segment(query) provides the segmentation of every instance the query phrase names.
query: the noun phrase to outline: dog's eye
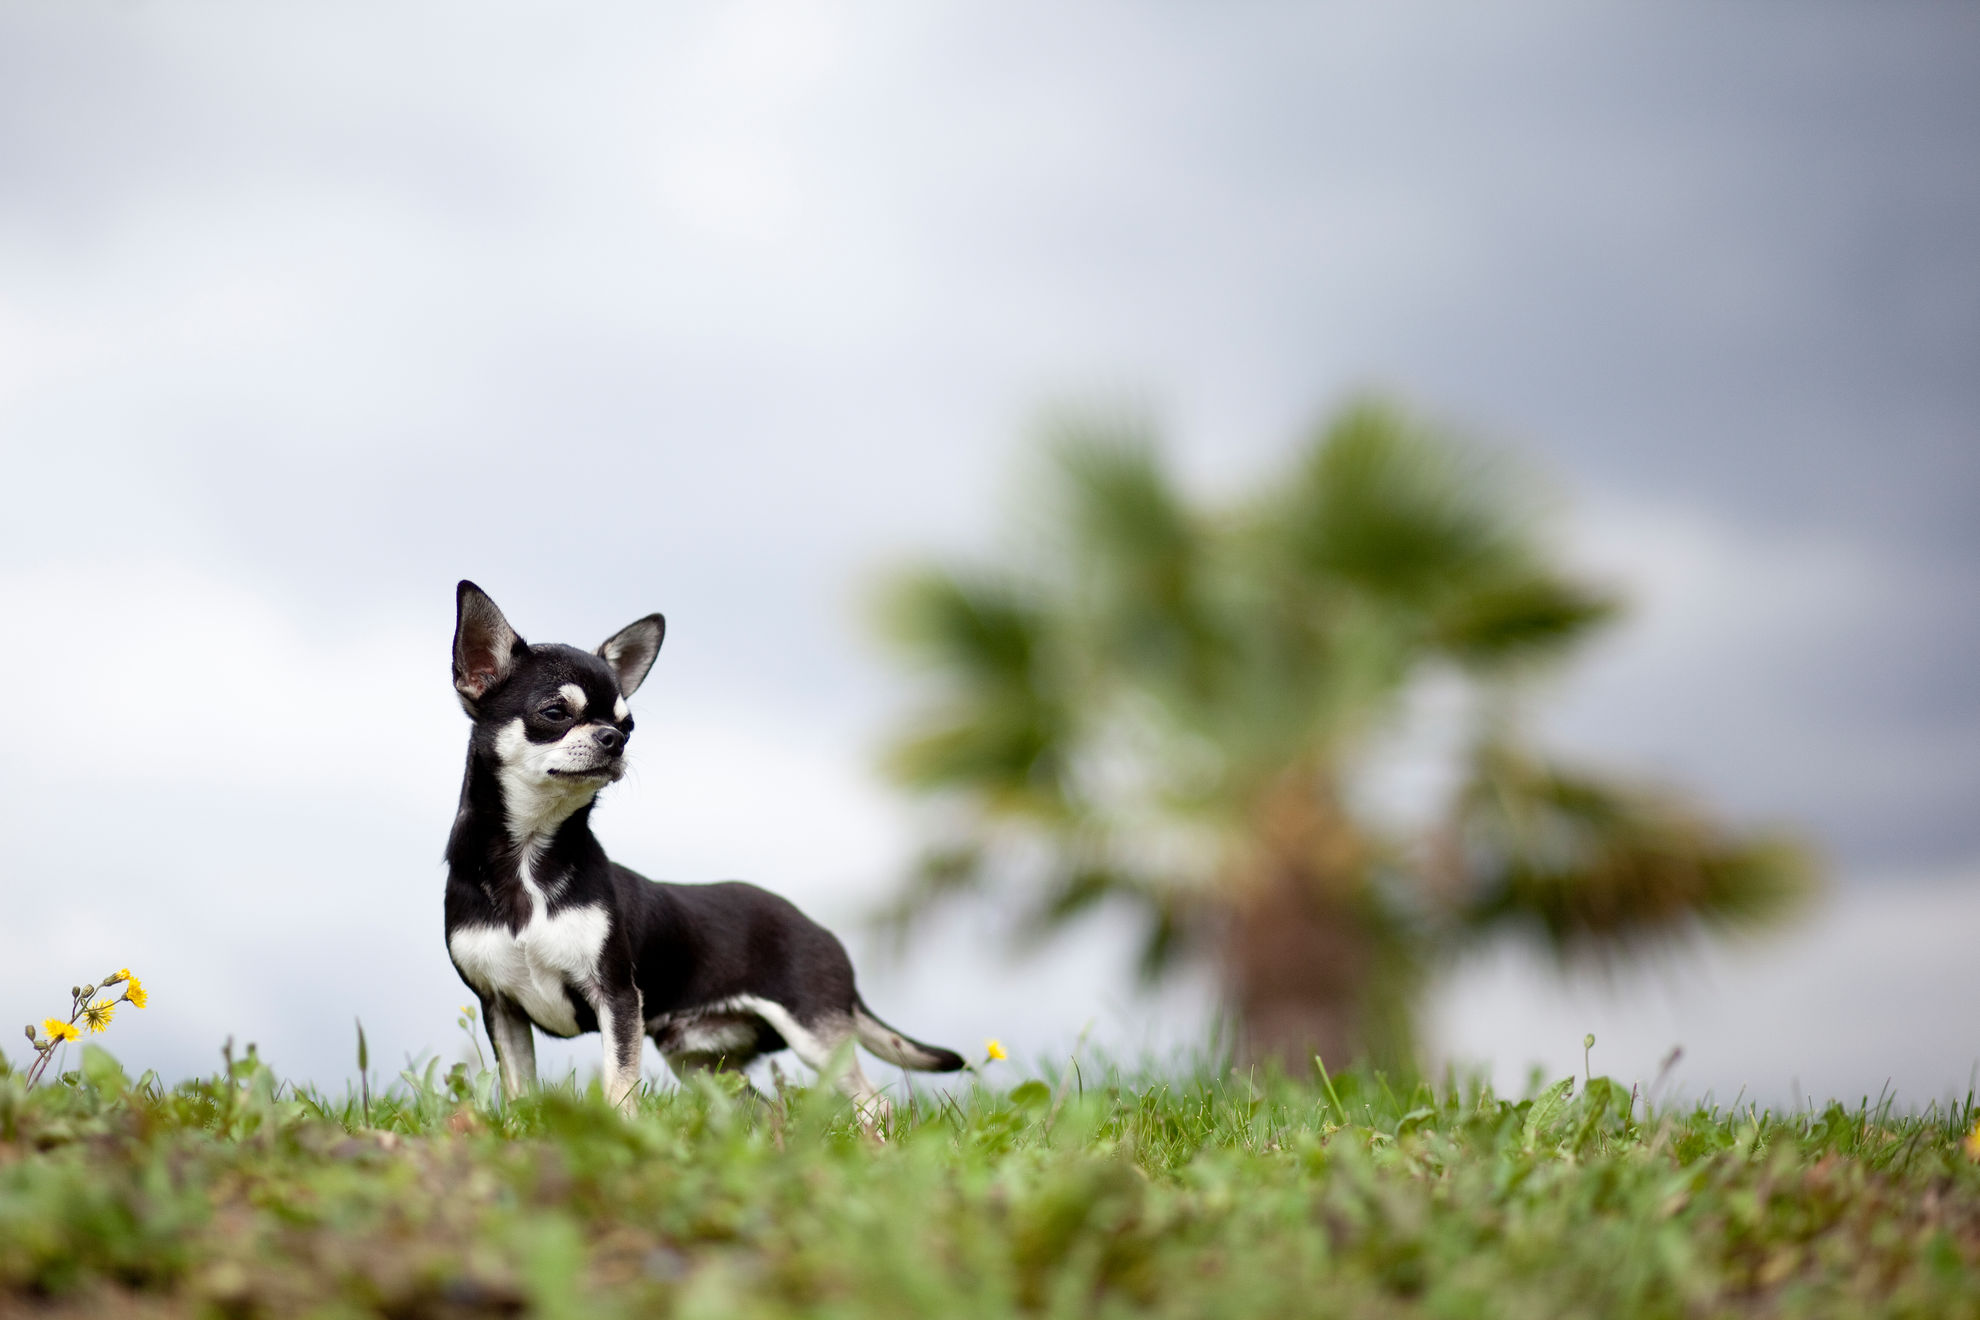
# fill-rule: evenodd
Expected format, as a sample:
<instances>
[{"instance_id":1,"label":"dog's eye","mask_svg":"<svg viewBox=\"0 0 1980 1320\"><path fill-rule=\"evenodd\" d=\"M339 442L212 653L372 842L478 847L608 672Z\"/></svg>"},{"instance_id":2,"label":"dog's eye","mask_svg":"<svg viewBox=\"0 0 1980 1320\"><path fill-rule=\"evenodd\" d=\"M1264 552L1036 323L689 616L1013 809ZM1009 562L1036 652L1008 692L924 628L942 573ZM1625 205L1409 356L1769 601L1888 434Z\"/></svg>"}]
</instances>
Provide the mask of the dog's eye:
<instances>
[{"instance_id":1,"label":"dog's eye","mask_svg":"<svg viewBox=\"0 0 1980 1320\"><path fill-rule=\"evenodd\" d=\"M542 708L538 714L547 721L560 722L570 718L568 708L562 703L553 703Z\"/></svg>"}]
</instances>

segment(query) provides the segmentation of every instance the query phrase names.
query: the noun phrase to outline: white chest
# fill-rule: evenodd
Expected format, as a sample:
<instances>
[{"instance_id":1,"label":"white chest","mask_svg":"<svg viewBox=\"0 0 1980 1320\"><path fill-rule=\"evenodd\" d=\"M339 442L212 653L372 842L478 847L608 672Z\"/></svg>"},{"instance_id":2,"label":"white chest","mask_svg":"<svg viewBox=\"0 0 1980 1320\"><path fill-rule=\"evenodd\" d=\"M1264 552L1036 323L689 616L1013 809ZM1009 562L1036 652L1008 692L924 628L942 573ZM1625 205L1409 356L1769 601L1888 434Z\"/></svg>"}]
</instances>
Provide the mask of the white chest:
<instances>
[{"instance_id":1,"label":"white chest","mask_svg":"<svg viewBox=\"0 0 1980 1320\"><path fill-rule=\"evenodd\" d=\"M513 935L505 926L462 926L449 935L449 948L454 961L470 984L484 993L497 993L517 1003L538 1027L565 1038L579 1033L571 993L585 994L596 983L600 954L609 929L609 914L600 906L573 907L548 915L539 902L529 923Z\"/></svg>"}]
</instances>

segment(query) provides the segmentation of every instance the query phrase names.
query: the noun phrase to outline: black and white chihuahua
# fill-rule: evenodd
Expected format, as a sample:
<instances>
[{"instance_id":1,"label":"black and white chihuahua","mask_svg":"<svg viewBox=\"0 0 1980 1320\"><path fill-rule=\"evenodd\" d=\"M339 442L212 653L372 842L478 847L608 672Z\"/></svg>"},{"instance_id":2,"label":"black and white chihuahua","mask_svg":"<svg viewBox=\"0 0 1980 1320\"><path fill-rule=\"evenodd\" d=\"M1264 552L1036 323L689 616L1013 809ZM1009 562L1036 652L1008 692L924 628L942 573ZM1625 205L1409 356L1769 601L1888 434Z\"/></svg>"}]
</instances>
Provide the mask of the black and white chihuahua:
<instances>
[{"instance_id":1,"label":"black and white chihuahua","mask_svg":"<svg viewBox=\"0 0 1980 1320\"><path fill-rule=\"evenodd\" d=\"M964 1066L957 1053L911 1040L871 1015L855 988L854 970L840 942L781 897L744 883L656 884L609 860L588 827L594 796L623 775L625 747L634 727L627 703L654 664L666 630L658 613L636 621L590 652L562 645L527 645L485 593L466 580L458 586L453 666L454 685L473 724L459 808L447 849L446 935L450 957L463 980L478 994L507 1095L515 1097L536 1081L532 1025L560 1038L597 1030L604 1041L603 1081L608 1098L629 1111L641 1076L642 1038L650 1035L673 1070L740 1068L763 1053L789 1047L808 1065L832 1076L869 1126L886 1115L887 1102L866 1078L847 1043L854 1039L881 1058L908 1069L951 1072Z\"/></svg>"}]
</instances>

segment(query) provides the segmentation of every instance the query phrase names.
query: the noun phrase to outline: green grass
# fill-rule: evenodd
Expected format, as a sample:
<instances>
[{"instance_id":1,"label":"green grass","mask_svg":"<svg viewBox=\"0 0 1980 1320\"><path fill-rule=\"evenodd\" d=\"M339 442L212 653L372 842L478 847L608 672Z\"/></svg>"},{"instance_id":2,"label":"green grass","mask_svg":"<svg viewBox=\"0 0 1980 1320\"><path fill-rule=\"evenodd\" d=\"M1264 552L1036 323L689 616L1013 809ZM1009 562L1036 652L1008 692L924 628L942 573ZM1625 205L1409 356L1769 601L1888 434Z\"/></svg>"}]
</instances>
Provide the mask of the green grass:
<instances>
[{"instance_id":1,"label":"green grass","mask_svg":"<svg viewBox=\"0 0 1980 1320\"><path fill-rule=\"evenodd\" d=\"M802 1090L754 1104L709 1085L651 1096L629 1122L572 1084L502 1108L487 1077L429 1068L369 1097L336 1100L285 1085L252 1058L215 1077L166 1088L88 1050L80 1072L28 1091L18 1073L0 1077L0 1315L1002 1316L1436 1316L1980 1315L1980 1168L1961 1147L1977 1116L1972 1100L1907 1116L1869 1103L1790 1113L1696 1107L1653 1109L1602 1077L1511 1103L1478 1086L1396 1087L1359 1072L1308 1082L1203 1076L1182 1080L1084 1073L907 1105L884 1146L862 1136L833 1097Z\"/></svg>"}]
</instances>

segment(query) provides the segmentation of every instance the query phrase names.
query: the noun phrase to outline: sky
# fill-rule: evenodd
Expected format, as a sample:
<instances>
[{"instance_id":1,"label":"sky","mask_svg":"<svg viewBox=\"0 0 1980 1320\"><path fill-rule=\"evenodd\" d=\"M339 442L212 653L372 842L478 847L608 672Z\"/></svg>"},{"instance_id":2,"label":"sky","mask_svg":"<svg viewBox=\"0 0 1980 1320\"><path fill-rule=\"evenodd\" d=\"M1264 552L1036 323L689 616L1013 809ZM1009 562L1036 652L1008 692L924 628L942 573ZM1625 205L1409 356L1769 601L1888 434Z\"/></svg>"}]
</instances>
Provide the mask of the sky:
<instances>
[{"instance_id":1,"label":"sky","mask_svg":"<svg viewBox=\"0 0 1980 1320\"><path fill-rule=\"evenodd\" d=\"M1955 6L1174 5L724 3L665 5L0 3L1 680L17 696L0 771L0 1014L38 1020L72 983L129 964L154 999L106 1043L171 1077L210 1067L231 1033L295 1075L341 1085L361 1016L379 1058L465 1050L440 930L441 861L467 730L445 677L454 581L479 581L527 638L592 644L653 609L669 617L667 647L637 702L636 774L601 802L597 831L616 858L663 879L750 878L785 893L847 936L875 1006L914 1033L969 1049L998 1035L1022 1062L1085 1046L1132 1059L1199 1041L1210 1007L1203 982L1136 994L1123 933L1100 919L1032 958L1002 956L994 910L952 913L894 956L862 924L912 855L916 815L873 772L907 689L862 620L875 580L909 557L996 555L1021 528L1038 421L1064 405L1131 406L1159 420L1179 468L1208 496L1255 482L1356 390L1383 389L1517 454L1550 484L1564 553L1629 596L1633 614L1534 709L1553 747L1690 786L1739 823L1794 822L1824 847L1833 884L1823 907L1757 946L1709 946L1612 976L1554 974L1512 943L1482 949L1439 982L1429 1015L1440 1057L1481 1062L1516 1089L1532 1062L1565 1073L1591 1028L1616 1075L1648 1078L1679 1043L1676 1084L1721 1096L1963 1091L1980 1059L1980 516L1980 12ZM1369 793L1403 818L1434 800L1448 712L1431 690L1369 775ZM551 1065L594 1066L584 1043L545 1051Z\"/></svg>"}]
</instances>

